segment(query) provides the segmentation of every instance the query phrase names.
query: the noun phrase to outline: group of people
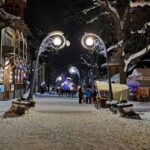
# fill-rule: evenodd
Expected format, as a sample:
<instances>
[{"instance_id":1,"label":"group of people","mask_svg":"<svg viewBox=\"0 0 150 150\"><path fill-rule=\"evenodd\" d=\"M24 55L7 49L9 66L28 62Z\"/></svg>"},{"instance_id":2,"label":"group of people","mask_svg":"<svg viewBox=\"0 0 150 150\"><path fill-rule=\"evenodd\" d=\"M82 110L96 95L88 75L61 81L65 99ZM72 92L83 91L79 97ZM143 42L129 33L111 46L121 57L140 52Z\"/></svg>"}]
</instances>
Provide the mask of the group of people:
<instances>
[{"instance_id":1,"label":"group of people","mask_svg":"<svg viewBox=\"0 0 150 150\"><path fill-rule=\"evenodd\" d=\"M63 98L64 95L70 97L74 97L76 95L77 91L75 89L73 90L68 90L70 89L65 90L62 88L58 88L60 89L56 89L56 93L60 96L58 97L62 96Z\"/></svg>"},{"instance_id":2,"label":"group of people","mask_svg":"<svg viewBox=\"0 0 150 150\"><path fill-rule=\"evenodd\" d=\"M87 88L84 93L80 87L79 92L79 104L82 104L85 98L86 105L87 104L91 104L92 99L94 103L96 100L97 93L95 88L91 89L93 88Z\"/></svg>"}]
</instances>

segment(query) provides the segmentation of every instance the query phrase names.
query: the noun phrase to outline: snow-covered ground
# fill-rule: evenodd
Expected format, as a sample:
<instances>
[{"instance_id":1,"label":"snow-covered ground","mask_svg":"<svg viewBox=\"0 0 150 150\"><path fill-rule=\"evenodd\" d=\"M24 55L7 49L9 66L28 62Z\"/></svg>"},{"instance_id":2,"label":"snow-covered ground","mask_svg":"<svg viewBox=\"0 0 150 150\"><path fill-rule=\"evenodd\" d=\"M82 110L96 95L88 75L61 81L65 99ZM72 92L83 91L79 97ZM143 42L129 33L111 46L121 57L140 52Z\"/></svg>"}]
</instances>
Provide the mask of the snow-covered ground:
<instances>
[{"instance_id":1,"label":"snow-covered ground","mask_svg":"<svg viewBox=\"0 0 150 150\"><path fill-rule=\"evenodd\" d=\"M129 103L133 103L133 108L136 112L140 114L140 117L145 121L149 121L150 124L150 102L131 102Z\"/></svg>"},{"instance_id":2,"label":"snow-covered ground","mask_svg":"<svg viewBox=\"0 0 150 150\"><path fill-rule=\"evenodd\" d=\"M5 101L0 101L0 117L2 117L5 112L11 107L12 101L10 100L11 101L7 101L3 102Z\"/></svg>"},{"instance_id":3,"label":"snow-covered ground","mask_svg":"<svg viewBox=\"0 0 150 150\"><path fill-rule=\"evenodd\" d=\"M93 105L85 104L78 104L78 99L65 97L63 98L59 98L55 96L51 97L46 96L46 95L35 97L36 103L35 108L30 109L24 116L16 118L9 118L0 120L0 150L72 150L136 150L150 150L150 120L135 120L123 118L120 117L119 114L115 115L106 109L95 109Z\"/></svg>"},{"instance_id":4,"label":"snow-covered ground","mask_svg":"<svg viewBox=\"0 0 150 150\"><path fill-rule=\"evenodd\" d=\"M16 98L14 99L13 99L6 101L0 101L0 119L6 111L11 107L12 103L12 101L14 101L18 99ZM29 91L27 92L23 95L24 98L28 98L27 97L29 93Z\"/></svg>"}]
</instances>

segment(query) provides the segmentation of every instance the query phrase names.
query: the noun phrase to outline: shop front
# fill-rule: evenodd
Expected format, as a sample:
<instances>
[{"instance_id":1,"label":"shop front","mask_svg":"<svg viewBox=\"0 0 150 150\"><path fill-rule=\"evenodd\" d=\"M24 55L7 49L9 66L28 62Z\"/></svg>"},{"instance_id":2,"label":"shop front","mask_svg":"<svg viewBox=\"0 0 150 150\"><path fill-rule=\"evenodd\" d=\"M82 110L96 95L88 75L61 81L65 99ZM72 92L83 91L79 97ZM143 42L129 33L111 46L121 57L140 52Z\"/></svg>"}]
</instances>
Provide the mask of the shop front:
<instances>
[{"instance_id":1,"label":"shop front","mask_svg":"<svg viewBox=\"0 0 150 150\"><path fill-rule=\"evenodd\" d=\"M150 69L135 69L132 74L128 77L127 83L130 89L130 99L135 101L144 102L149 102L150 100Z\"/></svg>"},{"instance_id":2,"label":"shop front","mask_svg":"<svg viewBox=\"0 0 150 150\"><path fill-rule=\"evenodd\" d=\"M3 100L7 100L15 98L22 97L23 95L25 86L24 85L24 75L26 71L27 54L27 43L25 38L24 37L22 32L19 32L17 29L16 31L10 28L11 27L7 27L3 29L2 28L1 35L1 61L3 64L3 69L0 70L0 84L4 86Z\"/></svg>"}]
</instances>

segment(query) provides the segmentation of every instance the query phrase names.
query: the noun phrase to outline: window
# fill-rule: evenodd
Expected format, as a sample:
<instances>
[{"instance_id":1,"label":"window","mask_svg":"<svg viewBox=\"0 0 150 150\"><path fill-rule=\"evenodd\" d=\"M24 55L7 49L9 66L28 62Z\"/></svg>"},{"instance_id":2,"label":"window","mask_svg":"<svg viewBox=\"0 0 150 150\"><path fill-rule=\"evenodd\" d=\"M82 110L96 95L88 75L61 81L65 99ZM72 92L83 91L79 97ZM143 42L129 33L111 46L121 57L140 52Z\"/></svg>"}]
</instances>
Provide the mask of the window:
<instances>
[{"instance_id":1,"label":"window","mask_svg":"<svg viewBox=\"0 0 150 150\"><path fill-rule=\"evenodd\" d=\"M18 16L20 15L20 7L17 5L11 4L13 3L8 3L6 6L6 12L7 12L13 15Z\"/></svg>"}]
</instances>

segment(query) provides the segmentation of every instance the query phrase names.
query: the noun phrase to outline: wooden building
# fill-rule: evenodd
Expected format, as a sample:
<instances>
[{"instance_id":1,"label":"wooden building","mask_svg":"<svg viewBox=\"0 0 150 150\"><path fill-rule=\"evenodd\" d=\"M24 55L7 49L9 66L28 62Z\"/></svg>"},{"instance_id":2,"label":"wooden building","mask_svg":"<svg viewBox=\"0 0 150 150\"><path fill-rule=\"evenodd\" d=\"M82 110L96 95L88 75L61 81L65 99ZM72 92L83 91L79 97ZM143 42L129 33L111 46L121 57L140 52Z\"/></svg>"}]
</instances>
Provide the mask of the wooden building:
<instances>
[{"instance_id":1,"label":"wooden building","mask_svg":"<svg viewBox=\"0 0 150 150\"><path fill-rule=\"evenodd\" d=\"M26 75L27 71L26 67L28 58L27 55L28 49L27 40L27 36L31 36L30 31L24 21L24 9L26 5L26 1L24 0L5 0L0 10L0 18L1 22L2 22L0 26L1 34L1 39L0 46L1 44L0 51L0 57L1 71L0 75L1 77L0 84L2 88L4 85L4 93L0 92L0 100L4 99L5 100L14 98L22 96L24 91L24 79Z\"/></svg>"}]
</instances>

